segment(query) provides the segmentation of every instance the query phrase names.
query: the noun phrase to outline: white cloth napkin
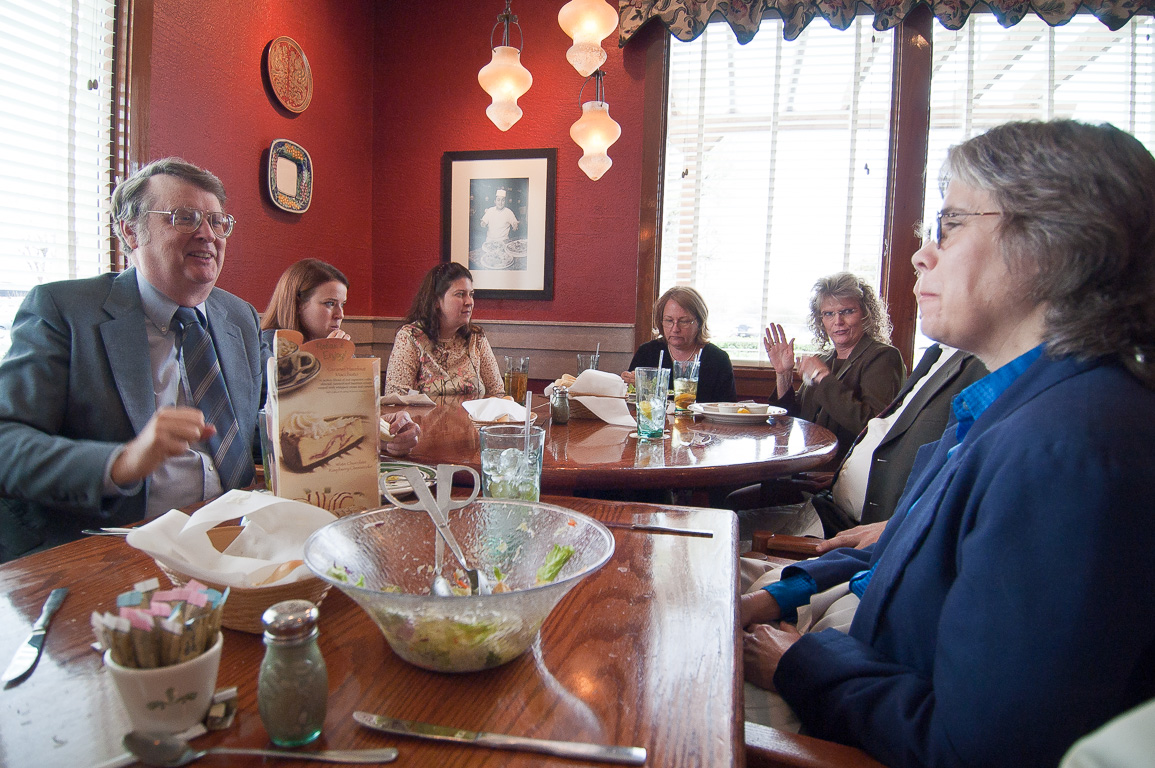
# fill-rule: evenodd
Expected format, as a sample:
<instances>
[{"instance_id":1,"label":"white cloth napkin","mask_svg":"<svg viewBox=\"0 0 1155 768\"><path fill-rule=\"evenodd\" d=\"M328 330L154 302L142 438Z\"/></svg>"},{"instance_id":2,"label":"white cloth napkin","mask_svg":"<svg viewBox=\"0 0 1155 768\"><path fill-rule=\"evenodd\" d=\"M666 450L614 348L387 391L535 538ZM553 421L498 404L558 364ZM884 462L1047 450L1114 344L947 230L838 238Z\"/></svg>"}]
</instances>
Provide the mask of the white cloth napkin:
<instances>
[{"instance_id":1,"label":"white cloth napkin","mask_svg":"<svg viewBox=\"0 0 1155 768\"><path fill-rule=\"evenodd\" d=\"M269 584L260 584L285 562L303 559L303 546L310 533L337 518L326 510L301 502L248 491L232 490L196 511L190 516L177 510L172 510L130 533L126 539L130 545L148 554L173 570L200 580L235 587L269 586L292 582L312 575L306 566L300 565L283 578ZM224 553L218 552L208 537L208 531L219 523L247 516L247 525Z\"/></svg>"},{"instance_id":2,"label":"white cloth napkin","mask_svg":"<svg viewBox=\"0 0 1155 768\"><path fill-rule=\"evenodd\" d=\"M462 405L474 421L492 422L503 416L509 416L511 423L524 423L526 416L524 405L502 398L485 398L474 400L464 401Z\"/></svg>"},{"instance_id":3,"label":"white cloth napkin","mask_svg":"<svg viewBox=\"0 0 1155 768\"><path fill-rule=\"evenodd\" d=\"M380 405L433 406L437 404L428 396L411 388L407 394L393 393L380 397Z\"/></svg>"}]
</instances>

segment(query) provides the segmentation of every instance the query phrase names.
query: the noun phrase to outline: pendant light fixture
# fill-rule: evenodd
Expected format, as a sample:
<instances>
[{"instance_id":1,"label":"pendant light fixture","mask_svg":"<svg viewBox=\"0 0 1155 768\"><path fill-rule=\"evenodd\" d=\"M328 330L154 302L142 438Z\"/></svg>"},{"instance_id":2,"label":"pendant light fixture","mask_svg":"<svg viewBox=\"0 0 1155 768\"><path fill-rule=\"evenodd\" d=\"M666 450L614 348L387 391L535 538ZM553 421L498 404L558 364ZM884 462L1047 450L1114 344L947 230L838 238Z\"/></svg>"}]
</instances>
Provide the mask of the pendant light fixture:
<instances>
[{"instance_id":1,"label":"pendant light fixture","mask_svg":"<svg viewBox=\"0 0 1155 768\"><path fill-rule=\"evenodd\" d=\"M600 44L618 25L618 13L603 0L570 0L559 12L558 17L559 25L574 42L567 52L566 58L582 76L588 77L606 61L607 54Z\"/></svg>"},{"instance_id":2,"label":"pendant light fixture","mask_svg":"<svg viewBox=\"0 0 1155 768\"><path fill-rule=\"evenodd\" d=\"M621 136L621 127L609 116L608 105L604 99L603 72L599 69L591 76L595 81L595 100L582 104L583 114L571 127L570 136L583 151L583 155L578 162L579 167L591 180L596 181L611 167L612 162L607 153L609 148ZM579 102L582 95L579 91Z\"/></svg>"},{"instance_id":3,"label":"pendant light fixture","mask_svg":"<svg viewBox=\"0 0 1155 768\"><path fill-rule=\"evenodd\" d=\"M520 49L510 45L510 24L515 25L522 32L516 16L512 14L510 8L511 0L506 0L505 11L497 16L497 23L491 32L492 60L478 72L478 82L492 99L492 103L486 108L486 116L502 131L506 131L522 117L523 113L516 100L526 93L532 84L532 75L520 62ZM493 34L499 27L503 28L502 44L493 48ZM522 46L524 46L524 37L522 33Z\"/></svg>"}]
</instances>

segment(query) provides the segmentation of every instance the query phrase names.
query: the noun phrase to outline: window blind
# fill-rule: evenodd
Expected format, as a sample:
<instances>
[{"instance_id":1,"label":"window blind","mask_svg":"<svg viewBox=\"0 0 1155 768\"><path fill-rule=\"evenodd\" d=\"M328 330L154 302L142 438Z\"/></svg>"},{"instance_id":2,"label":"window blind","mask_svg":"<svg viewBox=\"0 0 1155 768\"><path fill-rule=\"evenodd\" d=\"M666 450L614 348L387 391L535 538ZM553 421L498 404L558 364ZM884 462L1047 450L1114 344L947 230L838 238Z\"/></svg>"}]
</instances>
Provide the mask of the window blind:
<instances>
[{"instance_id":1,"label":"window blind","mask_svg":"<svg viewBox=\"0 0 1155 768\"><path fill-rule=\"evenodd\" d=\"M0 121L0 148L5 162L0 163L0 354L7 351L11 320L28 290L38 283L95 275L109 268L109 229L107 211L111 157L110 134L115 7L112 0L0 0Z\"/></svg>"},{"instance_id":2,"label":"window blind","mask_svg":"<svg viewBox=\"0 0 1155 768\"><path fill-rule=\"evenodd\" d=\"M1108 122L1135 135L1151 151L1155 144L1155 19L1137 16L1116 32L1108 29L1091 15L1077 15L1065 26L1052 27L1030 14L1012 28L1002 28L990 14L972 14L964 28L953 32L935 24L934 31L930 124L925 221L931 221L942 203L937 181L949 147L999 124L1010 120L1072 118L1094 123ZM920 332L916 340L916 352L931 343Z\"/></svg>"},{"instance_id":3,"label":"window blind","mask_svg":"<svg viewBox=\"0 0 1155 768\"><path fill-rule=\"evenodd\" d=\"M781 20L763 20L763 31L744 47L737 43L727 25L715 24L693 43L675 43L671 50L660 281L662 291L675 284L695 286L707 300L713 339L737 360L765 359L758 340L767 322L779 322L804 347L812 336L806 328L808 290L819 276L843 270L853 271L877 286L880 273L889 128L893 34L873 31L869 18L859 18L844 32L822 24L811 25L795 42L782 41Z\"/></svg>"}]
</instances>

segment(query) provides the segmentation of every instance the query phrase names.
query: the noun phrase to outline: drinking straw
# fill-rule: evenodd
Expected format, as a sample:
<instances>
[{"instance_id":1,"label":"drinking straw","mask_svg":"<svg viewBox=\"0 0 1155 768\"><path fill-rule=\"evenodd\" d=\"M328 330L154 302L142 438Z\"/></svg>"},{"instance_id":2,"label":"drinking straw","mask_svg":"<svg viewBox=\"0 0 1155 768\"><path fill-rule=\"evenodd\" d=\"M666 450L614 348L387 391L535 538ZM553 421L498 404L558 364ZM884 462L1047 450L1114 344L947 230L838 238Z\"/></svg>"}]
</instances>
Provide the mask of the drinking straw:
<instances>
[{"instance_id":1,"label":"drinking straw","mask_svg":"<svg viewBox=\"0 0 1155 768\"><path fill-rule=\"evenodd\" d=\"M527 389L525 401L525 417L524 440L524 454L528 464L530 460L530 434L532 413L531 408L532 393Z\"/></svg>"},{"instance_id":2,"label":"drinking straw","mask_svg":"<svg viewBox=\"0 0 1155 768\"><path fill-rule=\"evenodd\" d=\"M660 350L659 359L657 367L659 370L662 368L664 360L664 350Z\"/></svg>"},{"instance_id":3,"label":"drinking straw","mask_svg":"<svg viewBox=\"0 0 1155 768\"><path fill-rule=\"evenodd\" d=\"M600 342L598 342L596 346L595 354L595 358L599 356L600 354Z\"/></svg>"}]
</instances>

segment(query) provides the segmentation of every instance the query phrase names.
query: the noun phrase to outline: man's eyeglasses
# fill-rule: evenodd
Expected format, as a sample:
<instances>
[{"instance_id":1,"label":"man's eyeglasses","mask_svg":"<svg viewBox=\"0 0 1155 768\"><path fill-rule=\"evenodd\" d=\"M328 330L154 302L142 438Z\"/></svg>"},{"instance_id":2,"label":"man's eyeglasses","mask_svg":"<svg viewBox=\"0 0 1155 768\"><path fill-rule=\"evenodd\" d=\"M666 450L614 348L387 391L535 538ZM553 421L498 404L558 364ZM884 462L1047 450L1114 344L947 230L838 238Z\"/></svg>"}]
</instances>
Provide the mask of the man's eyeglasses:
<instances>
[{"instance_id":1,"label":"man's eyeglasses","mask_svg":"<svg viewBox=\"0 0 1155 768\"><path fill-rule=\"evenodd\" d=\"M944 219L947 235L956 227L960 226L966 218L984 216L1000 216L1003 212L966 212L952 211L946 212L940 211L936 216L936 227L934 233L934 241L940 249L944 247ZM930 230L925 228L921 234L925 243L930 237Z\"/></svg>"},{"instance_id":2,"label":"man's eyeglasses","mask_svg":"<svg viewBox=\"0 0 1155 768\"><path fill-rule=\"evenodd\" d=\"M179 207L171 211L158 211L150 210L145 212L151 214L169 215L172 226L180 233L191 234L197 231L206 216L210 227L218 237L225 238L229 236L233 230L236 221L233 216L220 212L206 212L195 208Z\"/></svg>"},{"instance_id":3,"label":"man's eyeglasses","mask_svg":"<svg viewBox=\"0 0 1155 768\"><path fill-rule=\"evenodd\" d=\"M852 317L860 311L856 308L846 308L836 311L822 311L820 314L823 320L833 320L836 316L845 319Z\"/></svg>"},{"instance_id":4,"label":"man's eyeglasses","mask_svg":"<svg viewBox=\"0 0 1155 768\"><path fill-rule=\"evenodd\" d=\"M672 318L663 318L663 326L669 328L675 327L680 330L684 330L693 326L696 322L696 320L692 318L684 318L676 320Z\"/></svg>"}]
</instances>

